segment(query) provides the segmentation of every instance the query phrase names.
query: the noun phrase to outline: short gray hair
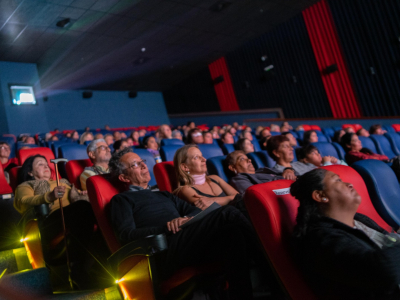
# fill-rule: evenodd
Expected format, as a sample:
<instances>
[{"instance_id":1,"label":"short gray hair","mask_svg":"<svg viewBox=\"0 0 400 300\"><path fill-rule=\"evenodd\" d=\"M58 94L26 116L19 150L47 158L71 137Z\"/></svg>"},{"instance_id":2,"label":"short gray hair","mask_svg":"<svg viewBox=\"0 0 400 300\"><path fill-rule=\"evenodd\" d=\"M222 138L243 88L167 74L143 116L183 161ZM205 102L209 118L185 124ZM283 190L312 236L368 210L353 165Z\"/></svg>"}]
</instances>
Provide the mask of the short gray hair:
<instances>
[{"instance_id":1,"label":"short gray hair","mask_svg":"<svg viewBox=\"0 0 400 300\"><path fill-rule=\"evenodd\" d=\"M124 155L133 151L131 147L126 147L128 148L124 148L122 151L116 152L114 152L109 162L109 170L112 176L113 177L117 177L125 171L126 167L120 160Z\"/></svg>"},{"instance_id":2,"label":"short gray hair","mask_svg":"<svg viewBox=\"0 0 400 300\"><path fill-rule=\"evenodd\" d=\"M87 148L87 152L89 155L89 152L94 152L96 150L97 146L98 143L102 142L106 143L104 139L98 139L91 141L88 146Z\"/></svg>"}]
</instances>

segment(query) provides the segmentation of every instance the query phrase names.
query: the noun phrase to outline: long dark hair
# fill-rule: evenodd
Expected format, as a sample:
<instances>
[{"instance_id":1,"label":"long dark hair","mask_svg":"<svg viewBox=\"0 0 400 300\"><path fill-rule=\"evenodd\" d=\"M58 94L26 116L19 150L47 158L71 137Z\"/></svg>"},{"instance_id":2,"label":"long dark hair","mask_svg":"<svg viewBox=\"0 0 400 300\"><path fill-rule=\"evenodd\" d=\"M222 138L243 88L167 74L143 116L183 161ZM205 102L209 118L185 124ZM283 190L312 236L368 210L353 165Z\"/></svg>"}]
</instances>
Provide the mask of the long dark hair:
<instances>
[{"instance_id":1,"label":"long dark hair","mask_svg":"<svg viewBox=\"0 0 400 300\"><path fill-rule=\"evenodd\" d=\"M20 184L26 181L34 180L35 178L32 176L27 173L31 173L33 170L33 164L34 160L38 157L40 157L46 160L47 162L47 158L42 155L38 154L37 155L31 156L26 159L18 173L18 184Z\"/></svg>"},{"instance_id":2,"label":"long dark hair","mask_svg":"<svg viewBox=\"0 0 400 300\"><path fill-rule=\"evenodd\" d=\"M305 235L309 226L310 222L317 220L323 216L318 204L312 197L312 193L316 190L323 190L324 186L323 184L323 180L325 176L328 171L324 169L315 169L308 172L299 177L291 186L290 192L292 196L299 200L300 204L296 220L297 224L294 229L294 236L299 238Z\"/></svg>"}]
</instances>

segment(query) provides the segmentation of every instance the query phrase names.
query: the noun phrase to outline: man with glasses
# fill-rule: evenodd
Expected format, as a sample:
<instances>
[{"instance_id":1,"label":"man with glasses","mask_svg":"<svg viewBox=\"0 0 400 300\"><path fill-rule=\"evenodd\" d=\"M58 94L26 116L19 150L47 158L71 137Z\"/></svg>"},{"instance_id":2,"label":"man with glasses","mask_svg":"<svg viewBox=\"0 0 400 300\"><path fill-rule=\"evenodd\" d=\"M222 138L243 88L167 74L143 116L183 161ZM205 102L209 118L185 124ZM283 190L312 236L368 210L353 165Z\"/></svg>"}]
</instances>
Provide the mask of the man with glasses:
<instances>
[{"instance_id":1,"label":"man with glasses","mask_svg":"<svg viewBox=\"0 0 400 300\"><path fill-rule=\"evenodd\" d=\"M10 147L7 142L0 142L0 160L4 171L7 171L18 164L18 162L17 158L9 158L11 152Z\"/></svg>"},{"instance_id":2,"label":"man with glasses","mask_svg":"<svg viewBox=\"0 0 400 300\"><path fill-rule=\"evenodd\" d=\"M252 293L248 258L252 255L248 253L257 248L255 236L250 223L242 213L234 207L229 205L216 208L207 214L200 220L182 229L179 227L190 220L202 210L165 191L154 190L149 186L150 174L145 162L128 147L120 152L114 153L109 163L111 175L127 185L128 191L115 195L110 202L110 211L111 223L119 241L123 244L149 236L163 233L167 235L168 249L164 263L162 277L167 278L179 269L191 266L200 266L213 261L221 262L229 284L228 293L231 299L252 299Z\"/></svg>"},{"instance_id":3,"label":"man with glasses","mask_svg":"<svg viewBox=\"0 0 400 300\"><path fill-rule=\"evenodd\" d=\"M109 173L108 165L111 155L110 149L104 139L96 139L89 144L87 148L87 152L90 159L93 164L93 166L85 168L83 173L80 175L80 179L82 190L86 190L86 180L90 177L94 175L104 174Z\"/></svg>"}]
</instances>

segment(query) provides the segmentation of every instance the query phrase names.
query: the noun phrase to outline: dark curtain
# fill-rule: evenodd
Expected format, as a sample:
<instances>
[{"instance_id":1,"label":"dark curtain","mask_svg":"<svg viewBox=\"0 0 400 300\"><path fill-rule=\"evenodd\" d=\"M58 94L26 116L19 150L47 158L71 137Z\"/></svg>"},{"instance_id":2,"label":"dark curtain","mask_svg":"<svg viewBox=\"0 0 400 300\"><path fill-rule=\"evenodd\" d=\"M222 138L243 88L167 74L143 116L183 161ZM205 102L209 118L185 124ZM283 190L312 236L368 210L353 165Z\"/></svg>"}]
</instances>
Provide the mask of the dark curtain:
<instances>
[{"instance_id":1,"label":"dark curtain","mask_svg":"<svg viewBox=\"0 0 400 300\"><path fill-rule=\"evenodd\" d=\"M376 117L381 116L400 116L400 0L328 0L336 27L339 35L348 66L360 104L364 116Z\"/></svg>"}]
</instances>

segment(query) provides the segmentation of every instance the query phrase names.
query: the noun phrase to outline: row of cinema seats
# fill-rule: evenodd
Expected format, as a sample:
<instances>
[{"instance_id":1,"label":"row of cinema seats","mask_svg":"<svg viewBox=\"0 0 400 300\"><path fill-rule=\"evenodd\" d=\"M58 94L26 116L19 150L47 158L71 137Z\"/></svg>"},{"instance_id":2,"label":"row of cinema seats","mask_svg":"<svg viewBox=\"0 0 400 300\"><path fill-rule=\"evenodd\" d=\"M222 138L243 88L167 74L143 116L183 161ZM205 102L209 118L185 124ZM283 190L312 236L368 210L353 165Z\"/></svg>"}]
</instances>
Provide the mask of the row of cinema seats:
<instances>
[{"instance_id":1,"label":"row of cinema seats","mask_svg":"<svg viewBox=\"0 0 400 300\"><path fill-rule=\"evenodd\" d=\"M245 202L260 239L271 262L290 296L294 299L316 299L304 281L292 260L287 245L294 224L298 203L288 194L283 193L275 194L273 190L281 190L289 187L292 182L283 180L250 187L245 196ZM358 211L367 215L384 228L390 230L390 226L396 228L400 227L400 208L396 201L400 195L400 187L392 170L383 162L372 160L356 162L352 168L343 166L331 166L325 168L339 174L343 180L352 183L362 197L362 203ZM182 270L167 280L156 284L149 272L153 271L152 254L136 255L125 260L115 270L117 277L125 279L119 283L124 293L138 295L138 299L151 299L150 294L155 293L157 297L171 293L175 293L177 288L197 275L212 272L213 268L205 270L188 269ZM120 258L125 256L127 249L121 248L114 236L107 218L107 205L114 194L122 191L122 187L105 176L93 176L88 181L88 188L90 199L99 223L100 228L107 241L109 248L114 254L109 261L113 263ZM176 187L176 180L172 161L154 165L154 174L160 189L171 191ZM210 173L214 173L212 166L225 172L225 176L228 176L222 165L223 156L210 158L207 162ZM25 160L35 149L29 149L20 157ZM51 152L43 153L47 158L51 158ZM141 274L139 279L137 274Z\"/></svg>"}]
</instances>

